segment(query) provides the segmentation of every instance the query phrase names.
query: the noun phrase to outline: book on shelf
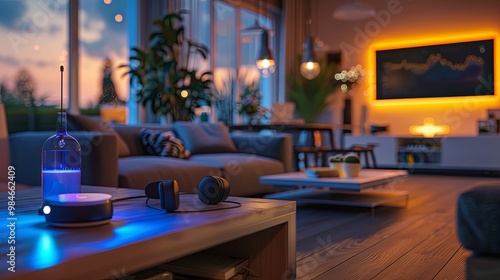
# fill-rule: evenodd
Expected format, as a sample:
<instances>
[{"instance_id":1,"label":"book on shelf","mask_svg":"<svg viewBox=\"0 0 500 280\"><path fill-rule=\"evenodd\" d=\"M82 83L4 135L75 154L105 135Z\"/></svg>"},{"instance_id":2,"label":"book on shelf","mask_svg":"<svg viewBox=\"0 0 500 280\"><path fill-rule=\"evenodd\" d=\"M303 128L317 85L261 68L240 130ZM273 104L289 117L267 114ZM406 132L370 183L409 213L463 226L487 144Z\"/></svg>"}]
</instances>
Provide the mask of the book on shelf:
<instances>
[{"instance_id":1,"label":"book on shelf","mask_svg":"<svg viewBox=\"0 0 500 280\"><path fill-rule=\"evenodd\" d=\"M305 169L305 173L307 177L315 178L326 177L339 177L339 173L338 170L330 168L331 167L317 167L313 168L307 168Z\"/></svg>"},{"instance_id":2,"label":"book on shelf","mask_svg":"<svg viewBox=\"0 0 500 280\"><path fill-rule=\"evenodd\" d=\"M249 262L247 258L241 258L219 255L203 253L198 253L167 263L163 264L157 267L170 271L175 274L187 275L209 279L230 279L240 273L243 269L247 267Z\"/></svg>"}]
</instances>

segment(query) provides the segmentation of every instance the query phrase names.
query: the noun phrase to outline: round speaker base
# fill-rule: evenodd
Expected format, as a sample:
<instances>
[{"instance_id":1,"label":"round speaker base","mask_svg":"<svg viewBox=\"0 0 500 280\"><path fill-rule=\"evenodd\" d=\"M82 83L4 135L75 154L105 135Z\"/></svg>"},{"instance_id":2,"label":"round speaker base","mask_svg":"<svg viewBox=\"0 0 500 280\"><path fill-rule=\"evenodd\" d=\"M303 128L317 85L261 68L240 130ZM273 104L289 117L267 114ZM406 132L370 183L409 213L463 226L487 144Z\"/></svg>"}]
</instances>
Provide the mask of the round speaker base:
<instances>
[{"instance_id":1,"label":"round speaker base","mask_svg":"<svg viewBox=\"0 0 500 280\"><path fill-rule=\"evenodd\" d=\"M113 209L110 195L95 193L70 193L53 196L46 199L42 210L45 216L46 221L49 225L57 227L87 227L103 225L110 222L113 214Z\"/></svg>"},{"instance_id":2,"label":"round speaker base","mask_svg":"<svg viewBox=\"0 0 500 280\"><path fill-rule=\"evenodd\" d=\"M59 227L72 228L91 227L99 226L104 225L110 222L112 220L110 219L106 219L108 220L104 220L93 222L83 222L59 223L48 222L48 223L50 226Z\"/></svg>"}]
</instances>

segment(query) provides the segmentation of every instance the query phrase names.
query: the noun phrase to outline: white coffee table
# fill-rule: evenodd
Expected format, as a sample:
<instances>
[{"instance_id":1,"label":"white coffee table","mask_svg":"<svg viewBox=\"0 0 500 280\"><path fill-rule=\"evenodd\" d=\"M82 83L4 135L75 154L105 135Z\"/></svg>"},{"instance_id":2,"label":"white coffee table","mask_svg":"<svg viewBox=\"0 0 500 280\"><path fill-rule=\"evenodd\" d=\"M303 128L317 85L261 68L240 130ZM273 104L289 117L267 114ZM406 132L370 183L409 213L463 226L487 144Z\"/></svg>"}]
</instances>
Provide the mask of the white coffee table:
<instances>
[{"instance_id":1,"label":"white coffee table","mask_svg":"<svg viewBox=\"0 0 500 280\"><path fill-rule=\"evenodd\" d=\"M367 207L372 207L372 214L376 206L401 206L406 207L409 199L409 193L405 191L383 188L374 188L389 184L395 180L407 176L408 172L403 170L365 169L360 172L359 177L353 178L324 177L320 178L314 178L306 176L304 172L295 172L261 176L260 183L289 188L292 190L267 195L266 198L293 200L304 203Z\"/></svg>"}]
</instances>

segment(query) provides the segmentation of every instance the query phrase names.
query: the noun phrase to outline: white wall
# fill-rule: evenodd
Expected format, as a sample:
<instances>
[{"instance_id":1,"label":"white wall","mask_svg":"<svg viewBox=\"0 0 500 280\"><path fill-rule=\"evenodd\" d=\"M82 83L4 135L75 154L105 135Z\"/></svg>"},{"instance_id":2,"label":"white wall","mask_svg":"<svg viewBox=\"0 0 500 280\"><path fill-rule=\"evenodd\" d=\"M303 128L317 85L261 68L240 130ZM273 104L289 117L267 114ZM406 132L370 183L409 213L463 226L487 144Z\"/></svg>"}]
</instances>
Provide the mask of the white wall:
<instances>
[{"instance_id":1,"label":"white wall","mask_svg":"<svg viewBox=\"0 0 500 280\"><path fill-rule=\"evenodd\" d=\"M332 18L331 13L337 5L349 2L349 0L316 0L318 9L312 13L318 23L317 35L328 45L328 52L342 51L342 65L346 68L359 63L366 69L370 71L370 54L374 52L370 47L382 44L405 46L450 42L455 42L466 39L483 39L487 35L500 33L500 1L492 0L358 0L373 6L378 16L356 21L340 21ZM358 124L361 114L360 109L363 104L367 105L369 122L390 124L391 133L401 135L408 134L409 125L421 124L425 117L433 117L436 124L449 124L452 135L475 135L477 130L477 119L486 119L486 108L500 108L499 92L497 88L495 98L484 99L476 97L452 98L440 98L422 103L421 100L413 99L397 103L384 103L362 94L366 90L373 94L373 83L366 78L354 96L353 123ZM333 111L339 111L342 106L342 101L334 105ZM500 52L496 52L497 65ZM500 72L500 68L496 67L496 72ZM499 43L495 42L497 51ZM371 71L372 78L375 72Z\"/></svg>"}]
</instances>

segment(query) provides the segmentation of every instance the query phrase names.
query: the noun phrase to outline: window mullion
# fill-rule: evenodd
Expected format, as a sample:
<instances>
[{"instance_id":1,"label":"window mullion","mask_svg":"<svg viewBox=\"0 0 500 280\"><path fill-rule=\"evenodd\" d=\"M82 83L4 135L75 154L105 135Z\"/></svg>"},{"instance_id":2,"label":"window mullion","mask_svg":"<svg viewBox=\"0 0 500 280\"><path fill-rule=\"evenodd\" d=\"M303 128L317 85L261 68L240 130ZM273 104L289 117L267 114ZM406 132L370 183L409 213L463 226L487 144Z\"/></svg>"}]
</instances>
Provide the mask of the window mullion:
<instances>
[{"instance_id":1,"label":"window mullion","mask_svg":"<svg viewBox=\"0 0 500 280\"><path fill-rule=\"evenodd\" d=\"M78 92L79 86L78 82L79 76L79 17L79 0L72 0L68 2L69 30L68 39L69 47L69 87L68 100L67 111L78 115L79 109L78 100L79 96Z\"/></svg>"}]
</instances>

